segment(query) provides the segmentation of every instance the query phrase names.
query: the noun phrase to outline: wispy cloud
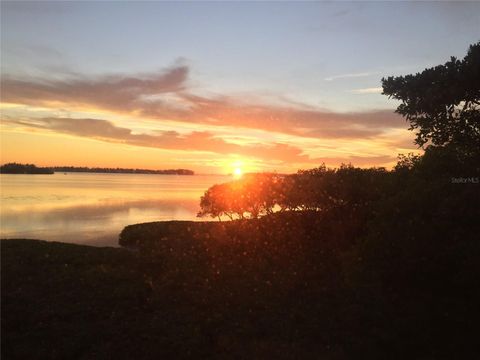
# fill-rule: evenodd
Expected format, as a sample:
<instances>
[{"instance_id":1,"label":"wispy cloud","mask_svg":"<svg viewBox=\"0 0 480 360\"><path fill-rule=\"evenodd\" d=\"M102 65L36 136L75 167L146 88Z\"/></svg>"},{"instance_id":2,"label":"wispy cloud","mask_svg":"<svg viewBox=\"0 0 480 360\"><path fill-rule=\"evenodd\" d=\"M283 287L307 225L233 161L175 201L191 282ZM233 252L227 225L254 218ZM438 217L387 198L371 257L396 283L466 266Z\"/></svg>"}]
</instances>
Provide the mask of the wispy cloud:
<instances>
[{"instance_id":1,"label":"wispy cloud","mask_svg":"<svg viewBox=\"0 0 480 360\"><path fill-rule=\"evenodd\" d=\"M352 155L354 156L342 157L334 157L336 158L328 157L318 159L322 162L328 164L340 164L345 163L343 164L351 163L357 166L384 166L390 164L396 160L396 157L388 155L361 156Z\"/></svg>"},{"instance_id":2,"label":"wispy cloud","mask_svg":"<svg viewBox=\"0 0 480 360\"><path fill-rule=\"evenodd\" d=\"M350 91L350 92L356 94L381 94L383 90L383 88L381 87L372 87L370 88L355 89Z\"/></svg>"},{"instance_id":3,"label":"wispy cloud","mask_svg":"<svg viewBox=\"0 0 480 360\"><path fill-rule=\"evenodd\" d=\"M141 106L139 96L161 94L182 91L185 87L185 82L188 76L188 66L175 66L159 73L133 76L115 75L110 75L92 78L78 76L64 80L34 79L25 80L12 78L4 75L1 80L2 102L19 103L31 105L42 105L55 103L60 104L97 106L101 108L128 111L132 111Z\"/></svg>"},{"instance_id":4,"label":"wispy cloud","mask_svg":"<svg viewBox=\"0 0 480 360\"><path fill-rule=\"evenodd\" d=\"M332 81L342 79L355 78L362 77L366 77L377 74L375 73L377 72L362 72L358 73L351 73L336 75L328 77L323 80L328 81Z\"/></svg>"},{"instance_id":5,"label":"wispy cloud","mask_svg":"<svg viewBox=\"0 0 480 360\"><path fill-rule=\"evenodd\" d=\"M387 128L400 128L405 126L403 119L392 111L377 111L346 113L337 113L326 111L300 108L292 106L283 107L264 104L247 104L234 97L226 97L208 98L183 94L183 98L190 102L192 111L187 118L194 122L200 122L215 125L239 127L271 131L304 137L353 139L358 138L368 138L382 133ZM146 115L156 116L154 112Z\"/></svg>"},{"instance_id":6,"label":"wispy cloud","mask_svg":"<svg viewBox=\"0 0 480 360\"><path fill-rule=\"evenodd\" d=\"M214 126L253 129L288 134L302 137L352 139L362 139L369 138L382 134L386 129L405 127L404 122L400 116L388 110L344 113L336 113L303 106L286 101L282 105L254 102L254 95L248 100L233 96L225 96L207 97L193 94L188 87L188 78L189 68L185 66L175 66L158 73L139 75L111 75L92 78L76 76L61 80L55 79L44 79L28 80L5 77L1 80L2 102L56 108L67 108L73 110L98 109L124 115L146 118L162 122L166 119L189 124L204 124ZM371 93L372 89L361 89L359 93Z\"/></svg>"},{"instance_id":7,"label":"wispy cloud","mask_svg":"<svg viewBox=\"0 0 480 360\"><path fill-rule=\"evenodd\" d=\"M108 142L170 150L193 151L205 151L220 154L234 154L258 158L266 160L276 160L284 162L317 162L304 154L302 149L287 144L275 142L266 144L257 143L242 145L228 142L208 132L202 131L194 131L185 135L174 131L157 131L154 135L133 133L131 129L117 126L107 120L99 119L50 118L36 118L16 120L12 119L3 120L7 123L18 126L89 138Z\"/></svg>"},{"instance_id":8,"label":"wispy cloud","mask_svg":"<svg viewBox=\"0 0 480 360\"><path fill-rule=\"evenodd\" d=\"M185 134L181 134L175 131L158 131L154 134L134 133L131 129L117 126L109 121L101 119L91 119L87 118L81 119L53 117L47 118L4 119L3 122L12 126L16 126L25 130L31 129L94 139L105 142L118 143L129 145L169 150L210 152L220 155L232 154L254 158L269 162L274 162L286 164L313 164L317 165L323 163L336 166L342 163L353 163L359 165L384 165L393 161L394 157L373 155L365 156L358 156L354 155L342 157L312 157L304 153L304 150L299 147L285 143L277 142L262 143L256 142L245 144L241 144L229 142L209 132L201 131L195 131Z\"/></svg>"}]
</instances>

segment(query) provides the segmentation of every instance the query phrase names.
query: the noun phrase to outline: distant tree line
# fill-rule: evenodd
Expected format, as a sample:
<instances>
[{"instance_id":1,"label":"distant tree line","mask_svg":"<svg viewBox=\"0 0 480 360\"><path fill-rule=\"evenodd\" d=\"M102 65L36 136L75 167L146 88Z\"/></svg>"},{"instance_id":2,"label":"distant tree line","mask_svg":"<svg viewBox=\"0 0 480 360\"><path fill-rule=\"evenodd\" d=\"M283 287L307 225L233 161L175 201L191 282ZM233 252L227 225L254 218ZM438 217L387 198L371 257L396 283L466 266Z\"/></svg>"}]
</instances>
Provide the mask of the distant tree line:
<instances>
[{"instance_id":1,"label":"distant tree line","mask_svg":"<svg viewBox=\"0 0 480 360\"><path fill-rule=\"evenodd\" d=\"M38 167L33 164L6 163L0 167L0 173L11 174L52 174L55 172L50 168L46 168Z\"/></svg>"},{"instance_id":2,"label":"distant tree line","mask_svg":"<svg viewBox=\"0 0 480 360\"><path fill-rule=\"evenodd\" d=\"M73 172L96 173L115 173L138 174L151 174L174 175L194 175L194 171L186 169L175 169L159 170L139 169L117 168L84 167L64 166L49 167L49 168L38 167L33 164L8 163L1 166L0 171L1 173L14 174L52 174L55 172Z\"/></svg>"},{"instance_id":3,"label":"distant tree line","mask_svg":"<svg viewBox=\"0 0 480 360\"><path fill-rule=\"evenodd\" d=\"M118 168L85 167L62 166L53 167L53 170L59 172L77 172L100 173L115 173L138 174L152 174L175 175L194 175L194 171L186 169L172 169L160 170L140 169Z\"/></svg>"}]
</instances>

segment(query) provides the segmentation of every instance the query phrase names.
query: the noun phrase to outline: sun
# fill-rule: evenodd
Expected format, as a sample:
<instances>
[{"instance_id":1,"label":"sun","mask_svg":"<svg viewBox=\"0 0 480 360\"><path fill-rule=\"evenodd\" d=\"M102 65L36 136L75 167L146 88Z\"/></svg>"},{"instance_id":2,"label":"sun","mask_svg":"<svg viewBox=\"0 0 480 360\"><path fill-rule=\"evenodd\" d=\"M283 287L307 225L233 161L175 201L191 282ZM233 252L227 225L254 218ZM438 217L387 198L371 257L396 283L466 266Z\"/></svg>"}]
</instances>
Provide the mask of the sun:
<instances>
[{"instance_id":1,"label":"sun","mask_svg":"<svg viewBox=\"0 0 480 360\"><path fill-rule=\"evenodd\" d=\"M235 159L227 162L225 167L227 171L226 172L234 178L239 179L245 175L249 170L250 172L250 166L242 159Z\"/></svg>"},{"instance_id":2,"label":"sun","mask_svg":"<svg viewBox=\"0 0 480 360\"><path fill-rule=\"evenodd\" d=\"M237 167L235 168L233 173L236 178L237 176L237 178L242 176L243 172L241 168Z\"/></svg>"}]
</instances>

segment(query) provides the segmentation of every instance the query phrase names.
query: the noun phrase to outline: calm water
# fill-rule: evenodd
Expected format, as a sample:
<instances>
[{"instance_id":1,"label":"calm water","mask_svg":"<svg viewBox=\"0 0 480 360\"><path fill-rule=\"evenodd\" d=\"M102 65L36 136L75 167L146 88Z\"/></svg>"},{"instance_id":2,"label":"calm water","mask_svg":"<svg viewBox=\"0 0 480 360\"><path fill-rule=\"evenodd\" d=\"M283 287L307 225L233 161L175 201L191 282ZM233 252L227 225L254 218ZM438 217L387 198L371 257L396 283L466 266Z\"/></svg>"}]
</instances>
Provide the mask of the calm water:
<instances>
[{"instance_id":1,"label":"calm water","mask_svg":"<svg viewBox=\"0 0 480 360\"><path fill-rule=\"evenodd\" d=\"M204 175L187 176L167 175L70 173L56 173L52 175L16 175L0 174L1 194L0 217L0 238L29 238L95 245L117 246L119 232L127 225L144 222L167 220L197 220L196 215L199 209L199 199L206 189L216 183L226 182L230 179L224 176Z\"/></svg>"}]
</instances>

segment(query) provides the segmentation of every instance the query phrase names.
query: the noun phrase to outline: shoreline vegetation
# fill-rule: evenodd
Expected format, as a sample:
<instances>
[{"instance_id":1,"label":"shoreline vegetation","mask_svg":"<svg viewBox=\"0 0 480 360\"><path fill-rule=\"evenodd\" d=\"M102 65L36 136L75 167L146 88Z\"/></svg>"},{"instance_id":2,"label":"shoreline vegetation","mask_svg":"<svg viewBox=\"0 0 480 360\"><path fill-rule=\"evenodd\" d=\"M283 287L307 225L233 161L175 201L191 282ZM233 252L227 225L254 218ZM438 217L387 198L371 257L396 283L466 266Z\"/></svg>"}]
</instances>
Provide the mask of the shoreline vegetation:
<instances>
[{"instance_id":1,"label":"shoreline vegetation","mask_svg":"<svg viewBox=\"0 0 480 360\"><path fill-rule=\"evenodd\" d=\"M110 173L133 174L148 174L171 175L194 175L194 171L186 169L172 169L160 170L140 169L118 168L83 167L66 166L44 167L38 167L32 164L27 164L9 163L1 166L0 169L0 173L11 174L53 174L56 172L70 172L93 173Z\"/></svg>"}]
</instances>

